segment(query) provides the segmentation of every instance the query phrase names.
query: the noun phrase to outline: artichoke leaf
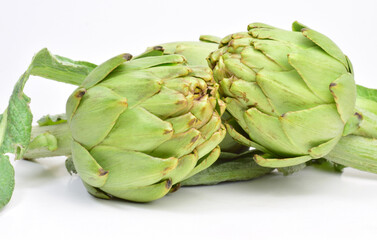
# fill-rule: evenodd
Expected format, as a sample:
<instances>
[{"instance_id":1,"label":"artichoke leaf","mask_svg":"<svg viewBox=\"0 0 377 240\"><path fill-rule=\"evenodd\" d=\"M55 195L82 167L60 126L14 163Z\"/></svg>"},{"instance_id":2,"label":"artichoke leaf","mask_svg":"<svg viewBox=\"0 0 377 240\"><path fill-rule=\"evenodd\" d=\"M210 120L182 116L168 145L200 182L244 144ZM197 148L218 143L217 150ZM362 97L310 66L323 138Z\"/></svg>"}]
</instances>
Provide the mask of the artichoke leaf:
<instances>
[{"instance_id":1,"label":"artichoke leaf","mask_svg":"<svg viewBox=\"0 0 377 240\"><path fill-rule=\"evenodd\" d=\"M72 141L72 157L74 165L76 170L80 175L80 176L84 181L92 186L97 187L101 187L106 183L109 173L109 172L100 166L97 162L85 148L76 141Z\"/></svg>"},{"instance_id":2,"label":"artichoke leaf","mask_svg":"<svg viewBox=\"0 0 377 240\"><path fill-rule=\"evenodd\" d=\"M330 84L330 90L334 97L335 103L341 118L345 124L354 112L355 103L356 99L356 88L353 76L349 73L347 73L340 76L340 77Z\"/></svg>"},{"instance_id":3,"label":"artichoke leaf","mask_svg":"<svg viewBox=\"0 0 377 240\"><path fill-rule=\"evenodd\" d=\"M84 181L82 181L82 182L84 186L88 192L89 193L93 196L99 198L108 200L111 199L111 196L107 194L98 188L92 186L88 184Z\"/></svg>"},{"instance_id":4,"label":"artichoke leaf","mask_svg":"<svg viewBox=\"0 0 377 240\"><path fill-rule=\"evenodd\" d=\"M339 47L329 38L321 33L318 32L312 29L306 28L302 28L301 31L303 35L312 41L317 45L322 48L325 52L336 59L344 65L344 67L348 68L348 63L345 56Z\"/></svg>"},{"instance_id":5,"label":"artichoke leaf","mask_svg":"<svg viewBox=\"0 0 377 240\"><path fill-rule=\"evenodd\" d=\"M311 156L315 159L320 158L328 154L336 145L341 137L342 136L338 136L328 141L310 149L309 152L310 156Z\"/></svg>"},{"instance_id":6,"label":"artichoke leaf","mask_svg":"<svg viewBox=\"0 0 377 240\"><path fill-rule=\"evenodd\" d=\"M201 171L208 168L209 167L217 160L220 155L220 147L218 146L215 148L209 153L205 156L200 159L199 160L196 166L191 171L188 175L185 176L183 180L187 179Z\"/></svg>"},{"instance_id":7,"label":"artichoke leaf","mask_svg":"<svg viewBox=\"0 0 377 240\"><path fill-rule=\"evenodd\" d=\"M148 202L156 200L166 195L170 190L172 186L172 181L171 179L167 179L155 184L147 186L142 187L130 188L119 190L119 191L112 194L114 196L120 198L126 199L130 201L139 202Z\"/></svg>"},{"instance_id":8,"label":"artichoke leaf","mask_svg":"<svg viewBox=\"0 0 377 240\"><path fill-rule=\"evenodd\" d=\"M161 46L156 46L149 48L143 53L133 58L134 60L137 59L148 57L155 56L162 56L164 53L164 48Z\"/></svg>"},{"instance_id":9,"label":"artichoke leaf","mask_svg":"<svg viewBox=\"0 0 377 240\"><path fill-rule=\"evenodd\" d=\"M357 131L360 127L363 121L363 116L361 113L357 112L355 112L348 120L346 124L345 125L342 135L342 136L346 136L351 134Z\"/></svg>"},{"instance_id":10,"label":"artichoke leaf","mask_svg":"<svg viewBox=\"0 0 377 240\"><path fill-rule=\"evenodd\" d=\"M171 123L162 120L141 107L134 107L123 112L119 117L108 135L101 144L111 146L117 146L123 149L145 152L150 152L154 149L170 139L171 139L174 133Z\"/></svg>"},{"instance_id":11,"label":"artichoke leaf","mask_svg":"<svg viewBox=\"0 0 377 240\"><path fill-rule=\"evenodd\" d=\"M222 125L218 131L213 134L212 135L210 138L208 138L203 142L199 145L197 146L196 150L198 151L199 157L200 158L201 158L211 151L213 149L219 144L220 144L223 139L225 138L226 132L225 127Z\"/></svg>"},{"instance_id":12,"label":"artichoke leaf","mask_svg":"<svg viewBox=\"0 0 377 240\"><path fill-rule=\"evenodd\" d=\"M172 65L184 63L186 62L186 59L181 55L173 54L171 55L153 56L135 59L129 62L128 62L124 65L123 70L128 70L134 69L132 70L139 69L146 69L155 67L160 66L168 65Z\"/></svg>"},{"instance_id":13,"label":"artichoke leaf","mask_svg":"<svg viewBox=\"0 0 377 240\"><path fill-rule=\"evenodd\" d=\"M335 104L323 104L315 107L293 112L288 112L279 118L282 128L291 141L297 146L301 146L302 154L308 154L308 150L332 139L339 139L343 132L344 124L340 118L339 114L337 112Z\"/></svg>"},{"instance_id":14,"label":"artichoke leaf","mask_svg":"<svg viewBox=\"0 0 377 240\"><path fill-rule=\"evenodd\" d=\"M105 185L101 187L111 194L122 189L138 187L150 185L157 182L166 177L167 174L176 169L178 163L178 159L173 157L163 158L154 157L144 153L140 152L122 149L112 146L97 146L90 151L91 156L105 169L109 169L110 173Z\"/></svg>"},{"instance_id":15,"label":"artichoke leaf","mask_svg":"<svg viewBox=\"0 0 377 240\"><path fill-rule=\"evenodd\" d=\"M307 26L297 21L296 21L292 23L292 31L301 32L302 29L304 28L308 28Z\"/></svg>"},{"instance_id":16,"label":"artichoke leaf","mask_svg":"<svg viewBox=\"0 0 377 240\"><path fill-rule=\"evenodd\" d=\"M104 78L116 68L123 63L127 61L131 60L132 56L131 54L125 53L126 54L121 54L110 59L100 65L97 66L94 70L90 72L81 85L83 87L87 89L102 81Z\"/></svg>"},{"instance_id":17,"label":"artichoke leaf","mask_svg":"<svg viewBox=\"0 0 377 240\"><path fill-rule=\"evenodd\" d=\"M178 162L177 166L174 170L170 172L164 177L172 179L172 183L173 185L178 183L182 181L182 179L186 177L194 168L199 160L197 151L195 149L192 154L185 155L178 160Z\"/></svg>"},{"instance_id":18,"label":"artichoke leaf","mask_svg":"<svg viewBox=\"0 0 377 240\"><path fill-rule=\"evenodd\" d=\"M221 38L216 36L210 35L201 35L199 39L201 41L206 42L219 44L221 40Z\"/></svg>"},{"instance_id":19,"label":"artichoke leaf","mask_svg":"<svg viewBox=\"0 0 377 240\"><path fill-rule=\"evenodd\" d=\"M311 160L311 156L306 155L297 157L285 158L269 158L269 156L265 155L266 156L256 155L258 154L254 155L254 159L260 166L274 168L280 168L293 166L301 164Z\"/></svg>"},{"instance_id":20,"label":"artichoke leaf","mask_svg":"<svg viewBox=\"0 0 377 240\"><path fill-rule=\"evenodd\" d=\"M70 122L70 128L74 139L82 144L87 148L91 148L104 140L114 126L116 121L119 117L128 107L126 99L116 94L110 89L98 85L89 89L82 98L81 102L72 116ZM96 132L92 130L96 128Z\"/></svg>"},{"instance_id":21,"label":"artichoke leaf","mask_svg":"<svg viewBox=\"0 0 377 240\"><path fill-rule=\"evenodd\" d=\"M78 86L82 84L82 83L91 71L97 67L95 64L83 61L76 61L60 56L51 54L48 49L44 48L35 55L31 64L32 68L30 74L35 76L39 76L45 78Z\"/></svg>"},{"instance_id":22,"label":"artichoke leaf","mask_svg":"<svg viewBox=\"0 0 377 240\"><path fill-rule=\"evenodd\" d=\"M330 83L332 83L342 75L347 73L347 69L338 61L335 59L330 57L318 47L313 47L303 50L297 50L293 52L288 55L288 61L294 68L308 87L312 92L314 94L324 102L329 103L334 102L333 96L329 90Z\"/></svg>"},{"instance_id":23,"label":"artichoke leaf","mask_svg":"<svg viewBox=\"0 0 377 240\"><path fill-rule=\"evenodd\" d=\"M87 92L85 88L78 88L71 94L67 101L66 108L66 113L67 121L69 122L80 104L82 98L86 93Z\"/></svg>"},{"instance_id":24,"label":"artichoke leaf","mask_svg":"<svg viewBox=\"0 0 377 240\"><path fill-rule=\"evenodd\" d=\"M160 145L151 152L149 153L153 156L158 157L166 157L171 156L179 158L193 151L200 143L202 137L200 132L196 129L192 128L188 130L188 131L173 135L170 139Z\"/></svg>"},{"instance_id":25,"label":"artichoke leaf","mask_svg":"<svg viewBox=\"0 0 377 240\"><path fill-rule=\"evenodd\" d=\"M267 149L256 143L250 140L238 131L233 125L228 122L227 122L223 124L226 126L227 132L234 140L243 145L246 146L254 148L264 152L269 152ZM240 131L242 131L241 128Z\"/></svg>"},{"instance_id":26,"label":"artichoke leaf","mask_svg":"<svg viewBox=\"0 0 377 240\"><path fill-rule=\"evenodd\" d=\"M251 108L244 113L244 118L249 130L248 134L251 139L260 145L265 146L269 146L269 150L283 156L290 155L294 155L307 154L307 150L301 145L296 143L295 139L291 139L296 136L291 136L289 131L294 131L297 127L297 123L292 121L288 121L288 124L285 124L286 120L282 120L287 117L277 117L262 113L255 108ZM284 125L288 125L289 124L292 124L292 129L284 129Z\"/></svg>"}]
</instances>

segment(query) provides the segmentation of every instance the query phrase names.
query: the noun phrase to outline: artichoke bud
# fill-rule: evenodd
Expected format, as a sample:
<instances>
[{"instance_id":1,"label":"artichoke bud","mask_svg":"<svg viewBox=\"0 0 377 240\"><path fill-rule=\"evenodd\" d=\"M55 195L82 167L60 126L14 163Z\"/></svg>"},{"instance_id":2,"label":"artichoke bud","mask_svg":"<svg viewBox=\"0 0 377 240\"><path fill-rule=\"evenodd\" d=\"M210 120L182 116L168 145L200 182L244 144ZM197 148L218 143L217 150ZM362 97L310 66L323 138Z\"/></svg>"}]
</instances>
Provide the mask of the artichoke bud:
<instances>
[{"instance_id":1,"label":"artichoke bud","mask_svg":"<svg viewBox=\"0 0 377 240\"><path fill-rule=\"evenodd\" d=\"M220 153L218 145L225 136L225 128L221 123L221 116L224 111L224 103L218 99L218 85L213 79L211 71L208 67L191 66L182 55L174 54L168 45L157 48L151 48L145 53L132 59L126 54L119 55L100 65L91 72L80 87L72 94L68 100L66 109L73 141L72 146L72 159L74 166L89 192L95 196L103 198L116 197L139 202L151 201L162 197L170 191L172 187L187 178L209 167L218 157ZM190 51L182 46L178 51ZM189 58L189 63L195 61Z\"/></svg>"},{"instance_id":2,"label":"artichoke bud","mask_svg":"<svg viewBox=\"0 0 377 240\"><path fill-rule=\"evenodd\" d=\"M236 130L230 125L226 127L233 138L247 146L256 148L267 154L254 157L260 165L270 167L287 167L303 163L313 158L320 158L329 153L339 140L345 131L352 131L350 127L345 128L345 124L354 113L356 90L350 61L329 38L299 23L294 23L292 32L284 30L260 23L256 23L248 25L248 32L232 34L221 40L219 49L212 53L208 58L216 81L220 87L220 93L227 104L227 110L241 128L241 132Z\"/></svg>"}]
</instances>

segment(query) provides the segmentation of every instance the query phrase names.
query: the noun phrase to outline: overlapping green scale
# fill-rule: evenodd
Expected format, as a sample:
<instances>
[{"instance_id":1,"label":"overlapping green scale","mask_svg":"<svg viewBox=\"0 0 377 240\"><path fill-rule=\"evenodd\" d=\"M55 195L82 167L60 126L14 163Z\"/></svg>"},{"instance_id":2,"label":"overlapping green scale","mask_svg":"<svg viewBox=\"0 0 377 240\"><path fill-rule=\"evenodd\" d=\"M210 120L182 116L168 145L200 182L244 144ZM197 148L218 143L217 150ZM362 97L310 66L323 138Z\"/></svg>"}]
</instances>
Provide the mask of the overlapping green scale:
<instances>
[{"instance_id":1,"label":"overlapping green scale","mask_svg":"<svg viewBox=\"0 0 377 240\"><path fill-rule=\"evenodd\" d=\"M245 145L256 148L267 153L263 156L256 157L256 161L263 166L274 167L284 167L301 163L314 158L322 157L329 153L343 134L345 124L352 115L354 110L356 95L356 89L349 60L331 40L323 35L298 23L293 23L293 31L282 30L265 24L255 23L248 26L248 32L232 34L226 37L221 41L220 48L209 56L209 64L213 70L215 80L219 83L221 93L227 105L227 110L242 128L244 132L239 132L229 122L227 128L232 137Z\"/></svg>"}]
</instances>

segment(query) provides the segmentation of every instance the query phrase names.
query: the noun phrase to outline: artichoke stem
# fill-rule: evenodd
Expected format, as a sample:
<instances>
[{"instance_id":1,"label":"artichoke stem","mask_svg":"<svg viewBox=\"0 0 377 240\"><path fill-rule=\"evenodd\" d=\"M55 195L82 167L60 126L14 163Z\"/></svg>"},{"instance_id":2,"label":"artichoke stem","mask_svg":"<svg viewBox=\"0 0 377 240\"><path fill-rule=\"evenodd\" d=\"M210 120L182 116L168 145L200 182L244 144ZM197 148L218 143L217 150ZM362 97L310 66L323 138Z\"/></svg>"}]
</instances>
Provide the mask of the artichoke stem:
<instances>
[{"instance_id":1,"label":"artichoke stem","mask_svg":"<svg viewBox=\"0 0 377 240\"><path fill-rule=\"evenodd\" d=\"M32 159L49 157L60 156L66 156L71 155L71 136L68 124L66 123L60 123L60 124L45 126L33 126L31 135L31 139L29 147L23 157L25 159Z\"/></svg>"},{"instance_id":2,"label":"artichoke stem","mask_svg":"<svg viewBox=\"0 0 377 240\"><path fill-rule=\"evenodd\" d=\"M373 173L377 173L377 139L364 137L364 136L349 135L342 138L331 152L327 155L324 158L335 163L343 165L349 167L355 168L359 170Z\"/></svg>"},{"instance_id":3,"label":"artichoke stem","mask_svg":"<svg viewBox=\"0 0 377 240\"><path fill-rule=\"evenodd\" d=\"M260 152L255 150L239 154L223 153L217 161L212 165L208 168L189 178L185 180L181 183L181 186L211 185L217 184L223 182L240 181L244 181L253 179L258 178L272 172L275 168L268 168L259 166L253 159L253 155Z\"/></svg>"}]
</instances>

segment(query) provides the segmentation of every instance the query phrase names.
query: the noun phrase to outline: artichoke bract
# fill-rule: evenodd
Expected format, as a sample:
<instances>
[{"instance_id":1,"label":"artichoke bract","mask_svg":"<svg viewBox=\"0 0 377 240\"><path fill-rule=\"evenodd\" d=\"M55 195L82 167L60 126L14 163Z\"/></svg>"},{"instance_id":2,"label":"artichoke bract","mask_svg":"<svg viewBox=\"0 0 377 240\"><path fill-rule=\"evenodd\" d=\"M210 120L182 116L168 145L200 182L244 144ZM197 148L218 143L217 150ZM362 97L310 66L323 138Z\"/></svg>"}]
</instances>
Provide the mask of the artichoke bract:
<instances>
[{"instance_id":1,"label":"artichoke bract","mask_svg":"<svg viewBox=\"0 0 377 240\"><path fill-rule=\"evenodd\" d=\"M208 59L210 66L213 70L215 80L220 84L220 91L227 106L227 111L235 118L226 123L227 130L232 137L243 144L257 149L265 153L254 157L258 164L268 167L286 167L301 164L311 159L323 157L331 151L343 135L347 134L346 123L354 111L356 92L351 63L338 47L327 37L296 22L293 25L293 31L287 31L264 24L256 23L248 25L248 32L232 34L222 39L218 50L212 53Z\"/></svg>"},{"instance_id":2,"label":"artichoke bract","mask_svg":"<svg viewBox=\"0 0 377 240\"><path fill-rule=\"evenodd\" d=\"M163 48L157 47L134 59L128 54L119 55L98 66L89 74L81 85L68 99L66 113L72 137L72 159L76 170L90 193L98 197L107 198L111 196L138 202L147 202L160 198L169 192L174 185L208 167L218 158L220 151L218 145L225 136L225 128L221 122L221 116L225 108L224 102L217 99L217 85L213 79L211 71L207 68L198 66L194 67L187 65L184 56L175 54L163 55Z\"/></svg>"},{"instance_id":3,"label":"artichoke bract","mask_svg":"<svg viewBox=\"0 0 377 240\"><path fill-rule=\"evenodd\" d=\"M350 134L341 138L337 145L334 148L328 155L324 156L324 158L332 162L352 167L361 170L377 173L377 129L377 89L371 89L361 86L357 86L357 96L354 116L348 120L346 127L350 130Z\"/></svg>"},{"instance_id":4,"label":"artichoke bract","mask_svg":"<svg viewBox=\"0 0 377 240\"><path fill-rule=\"evenodd\" d=\"M191 41L181 42L174 42L161 44L157 45L163 47L165 54L177 54L181 55L185 57L189 65L200 65L204 67L208 67L207 60L206 60L209 54L217 49L220 38L214 37L215 36L201 35L199 41L195 42ZM153 50L154 47L151 47L146 50Z\"/></svg>"}]
</instances>

